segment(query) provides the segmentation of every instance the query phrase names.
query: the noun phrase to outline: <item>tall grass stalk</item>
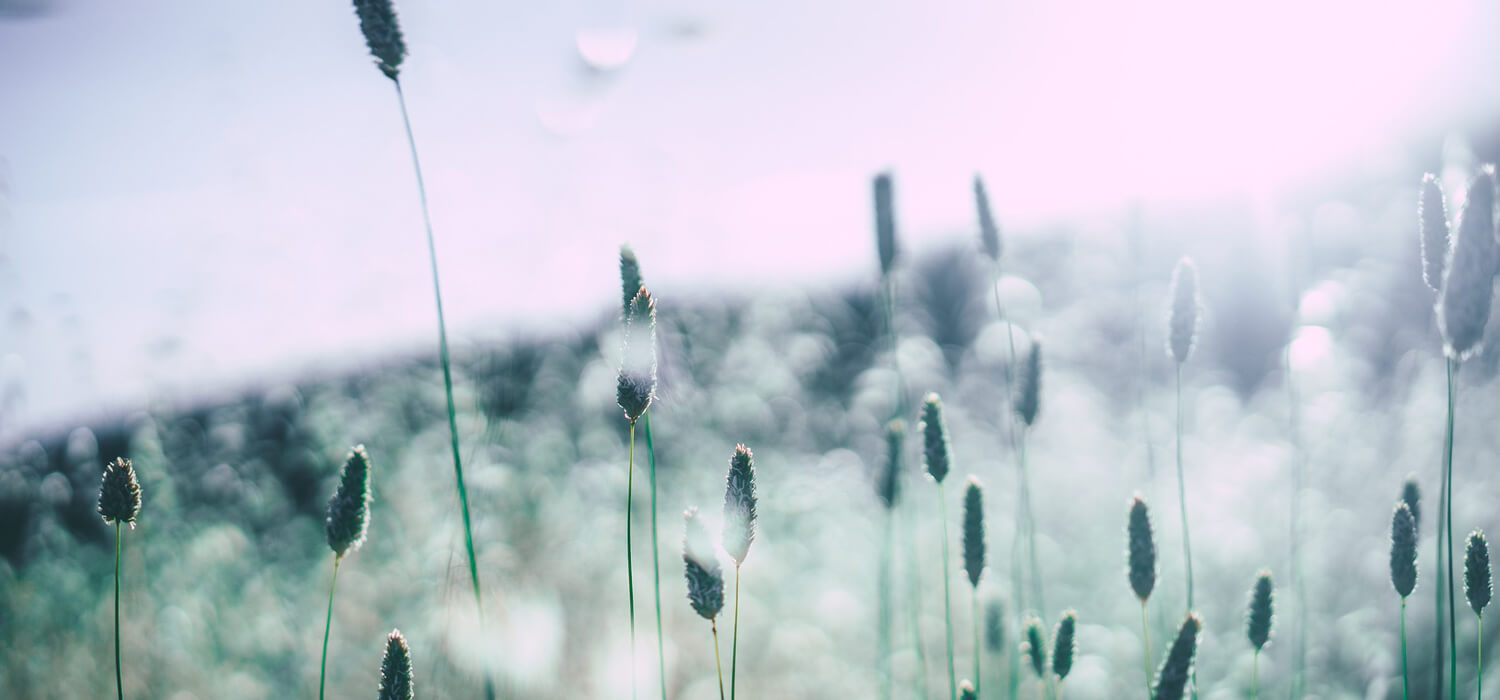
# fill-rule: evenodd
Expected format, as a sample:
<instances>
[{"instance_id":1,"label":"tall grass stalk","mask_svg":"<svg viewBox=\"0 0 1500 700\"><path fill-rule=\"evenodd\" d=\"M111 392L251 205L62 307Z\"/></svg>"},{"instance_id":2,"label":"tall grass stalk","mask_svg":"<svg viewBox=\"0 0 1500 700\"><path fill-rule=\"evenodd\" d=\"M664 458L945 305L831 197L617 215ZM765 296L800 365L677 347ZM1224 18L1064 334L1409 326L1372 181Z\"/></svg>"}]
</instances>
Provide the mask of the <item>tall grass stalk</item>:
<instances>
[{"instance_id":1,"label":"tall grass stalk","mask_svg":"<svg viewBox=\"0 0 1500 700\"><path fill-rule=\"evenodd\" d=\"M1178 481L1178 490L1183 536L1183 546L1186 575L1186 588L1187 606L1190 611L1194 604L1194 584L1189 524L1186 502L1183 466L1182 441L1183 431L1181 377L1181 363L1175 369L1176 407L1176 462Z\"/></svg>"},{"instance_id":2,"label":"tall grass stalk","mask_svg":"<svg viewBox=\"0 0 1500 700\"><path fill-rule=\"evenodd\" d=\"M725 700L725 694L722 670L722 665L718 639L717 635L716 620L713 620L711 625L716 661L716 667L718 680L718 684L721 700Z\"/></svg>"},{"instance_id":3,"label":"tall grass stalk","mask_svg":"<svg viewBox=\"0 0 1500 700\"><path fill-rule=\"evenodd\" d=\"M636 666L636 619L633 572L632 524L633 520L633 462L635 439L636 421L631 421L629 428L629 450L627 480L627 490L625 510L625 537L627 564L628 603L631 658L631 698L637 697Z\"/></svg>"},{"instance_id":4,"label":"tall grass stalk","mask_svg":"<svg viewBox=\"0 0 1500 700\"><path fill-rule=\"evenodd\" d=\"M951 469L952 459L947 430L944 422L941 398L935 393L930 393L923 401L921 427L924 440L924 465L928 474L938 486L939 518L941 525L941 564L943 583L947 659L950 693L950 700L957 700L957 685L954 652L951 598L949 539L944 480Z\"/></svg>"},{"instance_id":5,"label":"tall grass stalk","mask_svg":"<svg viewBox=\"0 0 1500 700\"><path fill-rule=\"evenodd\" d=\"M662 700L667 699L664 648L664 636L661 609L661 592L658 527L658 514L657 465L652 437L651 419L649 411L641 417L649 465L651 546L653 567L652 571L658 648L659 680Z\"/></svg>"},{"instance_id":6,"label":"tall grass stalk","mask_svg":"<svg viewBox=\"0 0 1500 700\"><path fill-rule=\"evenodd\" d=\"M142 504L140 484L131 460L119 458L105 466L102 477L97 509L106 524L114 526L116 535L114 570L114 641L117 693L118 700L123 700L123 682L121 658L120 613L120 572L122 525L128 523L133 530Z\"/></svg>"},{"instance_id":7,"label":"tall grass stalk","mask_svg":"<svg viewBox=\"0 0 1500 700\"><path fill-rule=\"evenodd\" d=\"M1456 603L1453 566L1452 521L1452 461L1454 434L1456 385L1454 378L1456 361L1450 358L1445 361L1447 373L1447 405L1443 459L1443 529L1446 575L1446 594L1448 618L1449 694L1450 700L1457 699ZM1441 675L1440 665L1435 671ZM1440 638L1436 643L1443 644Z\"/></svg>"},{"instance_id":8,"label":"tall grass stalk","mask_svg":"<svg viewBox=\"0 0 1500 700\"><path fill-rule=\"evenodd\" d=\"M1390 567L1392 584L1401 599L1401 631L1403 675L1403 698L1410 698L1409 680L1410 676L1407 655L1406 620L1407 600L1415 588L1418 579L1417 566L1417 533L1416 520L1412 508L1405 502L1400 502L1392 514Z\"/></svg>"},{"instance_id":9,"label":"tall grass stalk","mask_svg":"<svg viewBox=\"0 0 1500 700\"><path fill-rule=\"evenodd\" d=\"M1482 698L1482 666L1483 614L1492 596L1490 563L1487 541L1482 531L1475 530L1469 536L1466 544L1465 567L1465 595L1472 609L1478 617L1477 655L1476 662L1476 697Z\"/></svg>"},{"instance_id":10,"label":"tall grass stalk","mask_svg":"<svg viewBox=\"0 0 1500 700\"><path fill-rule=\"evenodd\" d=\"M945 489L941 480L938 484L939 490L939 510L942 523L942 564L944 592L945 620L948 673L950 684L950 700L957 700L957 685L955 663L951 601L951 589L949 569L950 558L948 541L949 537L947 523Z\"/></svg>"},{"instance_id":11,"label":"tall grass stalk","mask_svg":"<svg viewBox=\"0 0 1500 700\"><path fill-rule=\"evenodd\" d=\"M689 602L696 613L710 622L714 646L721 700L725 699L721 659L717 633L717 618L722 610L724 602L722 569L713 550L707 531L694 507L684 512L685 528L683 555Z\"/></svg>"},{"instance_id":12,"label":"tall grass stalk","mask_svg":"<svg viewBox=\"0 0 1500 700\"><path fill-rule=\"evenodd\" d=\"M319 698L322 700L325 696L326 670L327 653L331 628L331 618L338 574L341 557L336 556L334 561L329 593L327 611L325 619L325 634L323 642L320 666Z\"/></svg>"},{"instance_id":13,"label":"tall grass stalk","mask_svg":"<svg viewBox=\"0 0 1500 700\"><path fill-rule=\"evenodd\" d=\"M120 631L120 569L121 547L121 523L115 522L116 541L114 571L114 644L117 687L117 693L119 700L123 700L123 690ZM325 637L325 658L326 656L326 635Z\"/></svg>"},{"instance_id":14,"label":"tall grass stalk","mask_svg":"<svg viewBox=\"0 0 1500 700\"><path fill-rule=\"evenodd\" d=\"M736 446L726 478L722 543L724 550L735 563L735 610L733 623L730 698L735 696L737 672L737 647L739 611L739 589L741 569L756 535L757 501L752 450L741 444Z\"/></svg>"}]
</instances>

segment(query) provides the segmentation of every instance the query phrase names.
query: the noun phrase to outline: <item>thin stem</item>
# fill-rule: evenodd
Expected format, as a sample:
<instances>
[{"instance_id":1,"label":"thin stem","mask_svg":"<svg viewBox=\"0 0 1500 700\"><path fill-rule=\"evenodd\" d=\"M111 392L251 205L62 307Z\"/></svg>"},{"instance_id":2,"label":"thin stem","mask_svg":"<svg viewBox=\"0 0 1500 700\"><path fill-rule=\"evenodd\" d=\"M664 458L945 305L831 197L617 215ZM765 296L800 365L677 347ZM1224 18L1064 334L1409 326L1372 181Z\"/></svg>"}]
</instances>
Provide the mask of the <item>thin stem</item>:
<instances>
[{"instance_id":1,"label":"thin stem","mask_svg":"<svg viewBox=\"0 0 1500 700\"><path fill-rule=\"evenodd\" d=\"M735 608L732 637L732 650L731 673L730 696L731 700L734 698L735 694L737 663L737 643L739 600L740 565L736 562L735 575Z\"/></svg>"},{"instance_id":2,"label":"thin stem","mask_svg":"<svg viewBox=\"0 0 1500 700\"><path fill-rule=\"evenodd\" d=\"M1187 608L1190 613L1194 606L1194 593L1191 548L1184 482L1182 438L1183 434L1181 378L1181 364L1179 361L1176 365L1176 460L1180 509L1181 513L1183 537L1183 545L1186 569L1187 593Z\"/></svg>"},{"instance_id":3,"label":"thin stem","mask_svg":"<svg viewBox=\"0 0 1500 700\"><path fill-rule=\"evenodd\" d=\"M916 695L925 696L928 684L926 655L921 636L920 619L920 590L919 567L914 565L918 559L915 532L916 516L914 512L915 504L914 500L903 509L911 527L905 527L908 560L912 565L906 566L909 609L909 625L912 636L912 645L917 657L917 672L914 680L917 685ZM906 402L905 389L898 352L898 336L895 322L896 290L895 279L889 275L882 275L881 281L882 307L884 313L893 374L892 419L906 415Z\"/></svg>"},{"instance_id":4,"label":"thin stem","mask_svg":"<svg viewBox=\"0 0 1500 700\"><path fill-rule=\"evenodd\" d=\"M971 615L973 627L974 683L975 694L978 695L982 689L981 662L980 657L981 653L980 634L981 619L979 613L979 605L977 585L972 587L972 610Z\"/></svg>"},{"instance_id":5,"label":"thin stem","mask_svg":"<svg viewBox=\"0 0 1500 700\"><path fill-rule=\"evenodd\" d=\"M115 641L115 660L117 684L117 692L119 700L123 700L123 690L120 631L120 570L121 548L121 524L117 519L115 523L116 537L116 544L114 574L115 587L114 591Z\"/></svg>"},{"instance_id":6,"label":"thin stem","mask_svg":"<svg viewBox=\"0 0 1500 700\"><path fill-rule=\"evenodd\" d=\"M645 440L649 464L649 476L651 496L651 541L653 568L653 580L658 649L659 675L662 700L667 699L664 653L664 638L661 609L661 589L659 555L657 492L657 467L652 436L650 414L649 410L643 415Z\"/></svg>"},{"instance_id":7,"label":"thin stem","mask_svg":"<svg viewBox=\"0 0 1500 700\"><path fill-rule=\"evenodd\" d=\"M1444 510L1446 546L1447 586L1449 636L1449 664L1450 668L1449 693L1450 700L1456 700L1457 694L1456 599L1454 589L1452 518L1453 502L1453 466L1452 459L1454 439L1455 407L1456 384L1454 378L1456 360L1448 359L1446 363L1448 396L1444 452L1444 488L1446 499Z\"/></svg>"},{"instance_id":8,"label":"thin stem","mask_svg":"<svg viewBox=\"0 0 1500 700\"><path fill-rule=\"evenodd\" d=\"M631 659L631 684L632 698L636 698L636 636L632 539L633 475L633 460L635 437L635 422L631 421L629 429L629 450L627 480L627 493L625 511L625 539L627 559L628 605L629 614Z\"/></svg>"},{"instance_id":9,"label":"thin stem","mask_svg":"<svg viewBox=\"0 0 1500 700\"><path fill-rule=\"evenodd\" d=\"M948 670L950 684L950 700L957 700L957 690L952 623L951 600L950 590L948 532L947 524L945 490L943 482L939 481L940 518L942 523L942 567L944 582L945 621Z\"/></svg>"},{"instance_id":10,"label":"thin stem","mask_svg":"<svg viewBox=\"0 0 1500 700\"><path fill-rule=\"evenodd\" d=\"M1026 510L1026 501L1018 487L1017 492L1017 522L1013 535L1011 555L1011 602L1012 612L1017 624L1021 624L1021 616L1025 607L1023 595L1024 590L1022 568L1020 560L1020 545ZM992 268L991 285L998 318L1006 324L1007 341L1009 350L1009 362L1004 373L1006 392L1006 406L1012 405L1014 399L1013 376L1016 360L1013 326L1005 314L998 290L1001 273L998 261ZM1006 656L1009 660L1009 699L1015 700L1019 691L1019 649L1011 644ZM1012 452L1017 453L1015 417L1010 411L1004 411L1005 423Z\"/></svg>"},{"instance_id":11,"label":"thin stem","mask_svg":"<svg viewBox=\"0 0 1500 700\"><path fill-rule=\"evenodd\" d=\"M719 648L716 625L716 620L711 620L711 627L713 634L714 646L718 676L718 681L721 699L725 700L724 686L722 676L722 666Z\"/></svg>"},{"instance_id":12,"label":"thin stem","mask_svg":"<svg viewBox=\"0 0 1500 700\"><path fill-rule=\"evenodd\" d=\"M1258 662L1260 651L1257 647L1253 654L1252 661L1252 698L1258 700L1259 695L1258 690Z\"/></svg>"},{"instance_id":13,"label":"thin stem","mask_svg":"<svg viewBox=\"0 0 1500 700\"><path fill-rule=\"evenodd\" d=\"M1407 599L1403 595L1401 609L1401 641L1403 672L1403 700L1409 700L1410 694L1409 666L1407 652L1406 617Z\"/></svg>"},{"instance_id":14,"label":"thin stem","mask_svg":"<svg viewBox=\"0 0 1500 700\"><path fill-rule=\"evenodd\" d=\"M1029 483L1029 471L1026 428L1018 429L1019 459L1019 468L1021 480L1021 494L1024 504L1033 600L1038 617L1045 623L1046 618L1044 612L1047 608L1045 602L1036 543L1036 518Z\"/></svg>"},{"instance_id":15,"label":"thin stem","mask_svg":"<svg viewBox=\"0 0 1500 700\"><path fill-rule=\"evenodd\" d=\"M470 576L478 614L481 638L485 639L483 605L472 531L471 517L461 461L449 347L442 301L435 244L428 202L416 144L401 84L398 79L393 78L411 154L428 246L439 332L439 357L444 381L447 415L457 491L460 501ZM495 694L492 680L486 668L484 673L485 697L489 700L494 700Z\"/></svg>"},{"instance_id":16,"label":"thin stem","mask_svg":"<svg viewBox=\"0 0 1500 700\"><path fill-rule=\"evenodd\" d=\"M323 643L322 659L320 665L319 699L323 700L325 686L327 651L331 626L331 619L335 588L341 557L336 555L334 561L333 572L330 584L329 600L325 625L325 635Z\"/></svg>"},{"instance_id":17,"label":"thin stem","mask_svg":"<svg viewBox=\"0 0 1500 700\"><path fill-rule=\"evenodd\" d=\"M891 508L887 508L884 519L885 523L883 545L881 552L878 585L879 611L879 624L877 648L881 700L890 700L892 691L891 650L892 562L893 550L893 526L894 514Z\"/></svg>"},{"instance_id":18,"label":"thin stem","mask_svg":"<svg viewBox=\"0 0 1500 700\"><path fill-rule=\"evenodd\" d=\"M1478 613L1479 621L1477 644L1476 675L1476 696L1477 700L1482 700L1482 663L1483 655L1482 651L1483 627L1483 612Z\"/></svg>"},{"instance_id":19,"label":"thin stem","mask_svg":"<svg viewBox=\"0 0 1500 700\"><path fill-rule=\"evenodd\" d=\"M1289 572L1294 591L1296 616L1294 616L1297 633L1294 653L1295 669L1292 685L1292 698L1301 698L1305 669L1307 631L1306 616L1306 588L1301 563L1301 529L1300 524L1301 496L1304 478L1303 448L1300 430L1299 402L1292 371L1290 347L1289 341L1283 348L1283 358L1287 399L1290 440L1292 447L1292 474L1289 527Z\"/></svg>"},{"instance_id":20,"label":"thin stem","mask_svg":"<svg viewBox=\"0 0 1500 700\"><path fill-rule=\"evenodd\" d=\"M1147 700L1151 700L1153 695L1151 685L1152 681L1149 630L1147 622L1147 600L1141 599L1141 618L1143 634L1144 651L1143 664L1147 694Z\"/></svg>"}]
</instances>

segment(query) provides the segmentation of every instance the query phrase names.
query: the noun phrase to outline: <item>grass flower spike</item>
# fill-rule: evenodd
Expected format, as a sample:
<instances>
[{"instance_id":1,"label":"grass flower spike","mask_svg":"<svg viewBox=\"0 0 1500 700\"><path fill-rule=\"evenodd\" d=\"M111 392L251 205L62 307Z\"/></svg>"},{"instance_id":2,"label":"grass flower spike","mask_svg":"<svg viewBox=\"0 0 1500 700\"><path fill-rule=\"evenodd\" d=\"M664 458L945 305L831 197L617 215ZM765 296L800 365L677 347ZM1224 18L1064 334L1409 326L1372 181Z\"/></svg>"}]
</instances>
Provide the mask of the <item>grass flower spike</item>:
<instances>
[{"instance_id":1,"label":"grass flower spike","mask_svg":"<svg viewBox=\"0 0 1500 700\"><path fill-rule=\"evenodd\" d=\"M121 658L120 611L120 570L122 525L127 524L133 529L142 506L141 489L132 461L124 458L118 458L106 465L102 478L97 510L106 524L114 526L116 537L114 572L114 632L115 662L118 699L124 700Z\"/></svg>"},{"instance_id":2,"label":"grass flower spike","mask_svg":"<svg viewBox=\"0 0 1500 700\"><path fill-rule=\"evenodd\" d=\"M734 698L737 675L737 649L740 570L755 535L756 508L755 471L753 465L753 454L749 448L742 444L736 446L728 472L724 508L724 529L722 535L723 548L735 563L735 610L733 628L730 697Z\"/></svg>"},{"instance_id":3,"label":"grass flower spike","mask_svg":"<svg viewBox=\"0 0 1500 700\"><path fill-rule=\"evenodd\" d=\"M1015 399L1015 412L1025 426L1029 428L1034 425L1040 406L1041 374L1042 369L1041 350L1039 342L1033 340L1027 350L1019 376L1019 384Z\"/></svg>"},{"instance_id":4,"label":"grass flower spike","mask_svg":"<svg viewBox=\"0 0 1500 700\"><path fill-rule=\"evenodd\" d=\"M962 536L964 568L971 585L971 619L973 627L974 682L982 687L981 665L980 660L982 648L980 641L981 623L978 586L985 564L986 551L984 529L982 489L977 477L971 476L965 490Z\"/></svg>"},{"instance_id":5,"label":"grass flower spike","mask_svg":"<svg viewBox=\"0 0 1500 700\"><path fill-rule=\"evenodd\" d=\"M973 187L982 244L985 254L994 262L998 262L1002 253L1002 242L998 226L993 215L988 195L983 180L979 175L975 175L973 182Z\"/></svg>"},{"instance_id":6,"label":"grass flower spike","mask_svg":"<svg viewBox=\"0 0 1500 700\"><path fill-rule=\"evenodd\" d=\"M684 512L685 528L683 555L689 602L696 613L711 623L719 682L721 700L725 697L717 635L716 619L724 604L724 584L722 570L714 550L707 530L699 516L697 508L691 508Z\"/></svg>"},{"instance_id":7,"label":"grass flower spike","mask_svg":"<svg viewBox=\"0 0 1500 700\"><path fill-rule=\"evenodd\" d=\"M1158 673L1153 695L1154 700L1181 700L1186 696L1188 685L1192 677L1198 642L1198 636L1202 627L1202 622L1198 615L1190 613L1181 626L1168 654Z\"/></svg>"},{"instance_id":8,"label":"grass flower spike","mask_svg":"<svg viewBox=\"0 0 1500 700\"><path fill-rule=\"evenodd\" d=\"M1417 563L1417 525L1410 506L1407 502L1399 502L1392 515L1390 567L1392 584L1401 598L1401 633L1404 698L1410 698L1410 678L1407 654L1406 616L1407 599L1415 588L1418 576ZM1437 644L1442 645L1440 637Z\"/></svg>"},{"instance_id":9,"label":"grass flower spike","mask_svg":"<svg viewBox=\"0 0 1500 700\"><path fill-rule=\"evenodd\" d=\"M900 496L900 489L902 458L906 426L900 419L894 419L888 423L886 430L886 438L887 454L884 468L877 483L877 494L883 506L889 510L895 506Z\"/></svg>"},{"instance_id":10,"label":"grass flower spike","mask_svg":"<svg viewBox=\"0 0 1500 700\"><path fill-rule=\"evenodd\" d=\"M927 472L938 485L942 536L941 546L946 638L946 644L949 674L950 700L957 700L957 686L952 627L951 592L946 501L943 486L944 479L950 470L951 453L946 429L943 418L941 398L935 393L929 393L925 399L922 410L922 428L924 440L924 461Z\"/></svg>"},{"instance_id":11,"label":"grass flower spike","mask_svg":"<svg viewBox=\"0 0 1500 700\"><path fill-rule=\"evenodd\" d=\"M1270 638L1273 624L1273 582L1269 570L1263 570L1258 575L1252 587L1250 601L1247 612L1246 625L1247 636L1254 649L1252 672L1252 697L1258 697L1258 661L1260 653Z\"/></svg>"},{"instance_id":12,"label":"grass flower spike","mask_svg":"<svg viewBox=\"0 0 1500 700\"><path fill-rule=\"evenodd\" d=\"M319 699L325 698L327 650L331 628L331 620L336 583L340 565L344 556L358 549L363 543L367 532L371 499L370 476L370 464L363 445L357 445L347 455L341 472L339 485L328 503L325 525L327 541L334 554L333 572L331 580L320 671Z\"/></svg>"},{"instance_id":13,"label":"grass flower spike","mask_svg":"<svg viewBox=\"0 0 1500 700\"><path fill-rule=\"evenodd\" d=\"M411 700L415 698L413 678L413 667L407 642L398 629L393 629L388 636L382 664L379 692L379 700Z\"/></svg>"},{"instance_id":14,"label":"grass flower spike","mask_svg":"<svg viewBox=\"0 0 1500 700\"><path fill-rule=\"evenodd\" d=\"M392 80L397 80L400 66L407 52L394 9L391 0L354 0L354 4L362 32L370 51L382 73Z\"/></svg>"},{"instance_id":15,"label":"grass flower spike","mask_svg":"<svg viewBox=\"0 0 1500 700\"><path fill-rule=\"evenodd\" d=\"M1442 288L1437 303L1437 319L1448 356L1461 361L1478 352L1490 312L1497 255L1496 248L1494 210L1495 184L1492 171L1486 170L1471 181L1467 199L1459 213L1455 236L1447 260Z\"/></svg>"},{"instance_id":16,"label":"grass flower spike","mask_svg":"<svg viewBox=\"0 0 1500 700\"><path fill-rule=\"evenodd\" d=\"M619 264L623 296L622 318L629 322L633 303L643 284L638 259L632 248L628 245L621 245Z\"/></svg>"},{"instance_id":17,"label":"grass flower spike","mask_svg":"<svg viewBox=\"0 0 1500 700\"><path fill-rule=\"evenodd\" d=\"M873 180L873 189L878 253L882 277L889 277L893 270L898 251L896 241L896 230L894 210L892 176L888 173L880 173Z\"/></svg>"},{"instance_id":18,"label":"grass flower spike","mask_svg":"<svg viewBox=\"0 0 1500 700\"><path fill-rule=\"evenodd\" d=\"M1035 617L1029 617L1025 623L1024 632L1026 638L1023 650L1029 661L1032 670L1040 680L1045 680L1047 672L1047 654L1044 629L1041 620Z\"/></svg>"},{"instance_id":19,"label":"grass flower spike","mask_svg":"<svg viewBox=\"0 0 1500 700\"><path fill-rule=\"evenodd\" d=\"M1177 264L1172 277L1170 288L1171 303L1168 322L1168 352L1178 364L1185 363L1194 349L1197 341L1197 327L1200 303L1198 295L1198 280L1197 269L1191 259L1184 257Z\"/></svg>"},{"instance_id":20,"label":"grass flower spike","mask_svg":"<svg viewBox=\"0 0 1500 700\"><path fill-rule=\"evenodd\" d=\"M622 350L622 359L618 374L617 391L617 402L627 420L633 425L645 414L654 399L657 379L655 302L649 291L642 287L633 299L630 313L627 315Z\"/></svg>"},{"instance_id":21,"label":"grass flower spike","mask_svg":"<svg viewBox=\"0 0 1500 700\"><path fill-rule=\"evenodd\" d=\"M1075 611L1069 610L1063 614L1054 633L1053 642L1052 671L1057 677L1059 684L1067 677L1071 670L1076 653L1076 629L1077 615Z\"/></svg>"},{"instance_id":22,"label":"grass flower spike","mask_svg":"<svg viewBox=\"0 0 1500 700\"><path fill-rule=\"evenodd\" d=\"M1127 534L1128 580L1134 593L1140 601L1145 677L1149 698L1152 677L1149 627L1147 620L1147 602L1154 588L1157 574L1157 554L1148 506L1140 495L1135 495L1128 516Z\"/></svg>"},{"instance_id":23,"label":"grass flower spike","mask_svg":"<svg viewBox=\"0 0 1500 700\"><path fill-rule=\"evenodd\" d=\"M1477 530L1470 533L1467 541L1465 561L1465 593L1470 606L1479 619L1476 667L1478 678L1476 685L1482 698L1483 638L1483 615L1492 595L1489 553L1486 539L1484 533Z\"/></svg>"},{"instance_id":24,"label":"grass flower spike","mask_svg":"<svg viewBox=\"0 0 1500 700\"><path fill-rule=\"evenodd\" d=\"M1414 530L1420 533L1420 516L1421 490L1415 476L1410 476L1403 485L1401 500L1408 508L1414 524Z\"/></svg>"},{"instance_id":25,"label":"grass flower spike","mask_svg":"<svg viewBox=\"0 0 1500 700\"><path fill-rule=\"evenodd\" d=\"M1418 214L1420 229L1420 240L1424 282L1435 292L1440 291L1444 274L1445 262L1449 247L1449 226L1444 196L1440 181L1435 175L1429 173L1424 175L1419 199Z\"/></svg>"}]
</instances>

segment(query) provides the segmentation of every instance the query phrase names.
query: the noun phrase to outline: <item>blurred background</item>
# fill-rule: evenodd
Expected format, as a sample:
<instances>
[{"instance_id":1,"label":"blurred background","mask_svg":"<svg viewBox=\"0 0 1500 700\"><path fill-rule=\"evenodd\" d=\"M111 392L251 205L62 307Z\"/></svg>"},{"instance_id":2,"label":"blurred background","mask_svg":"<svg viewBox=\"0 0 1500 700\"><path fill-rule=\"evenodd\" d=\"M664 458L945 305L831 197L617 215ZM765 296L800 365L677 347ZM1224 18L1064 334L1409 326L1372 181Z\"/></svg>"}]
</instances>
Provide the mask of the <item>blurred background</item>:
<instances>
[{"instance_id":1,"label":"blurred background","mask_svg":"<svg viewBox=\"0 0 1500 700\"><path fill-rule=\"evenodd\" d=\"M1240 629L1244 594L1259 567L1287 568L1294 468L1301 464L1305 607L1285 607L1278 639L1261 659L1262 687L1314 697L1390 697L1400 689L1396 602L1384 574L1389 510L1408 472L1435 494L1443 402L1442 364L1418 257L1416 197L1423 172L1440 174L1454 214L1476 169L1500 156L1500 5L1482 0L1415 2L1103 3L761 3L751 8L696 2L399 3L409 57L402 74L431 200L486 593L487 635L473 618L448 459L430 280L412 173L393 89L372 65L348 4L0 0L0 696L94 697L110 686L109 532L92 511L103 461L132 456L147 489L141 526L125 542L127 692L176 699L310 694L329 565L320 520L345 450L366 443L377 468L371 541L342 571L329 674L338 695L372 693L384 631L399 625L412 640L423 695L472 697L486 667L510 697L628 697L621 541L626 431L612 400L619 341L617 246L632 243L661 308L662 398L657 408L668 685L674 697L709 697L714 683L707 628L682 601L678 511L694 503L715 516L733 444L750 443L761 467L763 535L746 566L743 688L753 697L873 696L874 575L883 516L869 481L884 461L881 427L893 410L872 225L870 176L893 172L901 250L896 348L910 396L943 391L960 466L991 487L992 595L1003 598L1014 518L1015 465L1004 437L1006 345L978 242L970 178L984 175L1006 240L999 294L1021 332L1046 339L1046 387L1032 454L1049 603L1080 610L1080 660L1068 697L1116 697L1141 685L1137 612L1121 572L1125 506L1134 491L1157 497L1163 587L1152 637L1167 640L1181 591L1172 471L1172 375L1162 348L1165 287L1175 260L1190 254L1201 268L1206 322L1184 382L1199 592L1208 626L1199 680L1209 697L1243 697L1251 663ZM1497 352L1486 351L1460 373L1457 531L1493 523ZM934 560L921 571L917 621L936 693L943 622ZM1431 541L1411 623L1414 648L1431 648ZM909 697L921 661L908 644L897 651L897 687ZM935 552L935 496L908 503ZM655 688L653 644L644 636L641 690ZM912 470L908 493L930 493Z\"/></svg>"}]
</instances>

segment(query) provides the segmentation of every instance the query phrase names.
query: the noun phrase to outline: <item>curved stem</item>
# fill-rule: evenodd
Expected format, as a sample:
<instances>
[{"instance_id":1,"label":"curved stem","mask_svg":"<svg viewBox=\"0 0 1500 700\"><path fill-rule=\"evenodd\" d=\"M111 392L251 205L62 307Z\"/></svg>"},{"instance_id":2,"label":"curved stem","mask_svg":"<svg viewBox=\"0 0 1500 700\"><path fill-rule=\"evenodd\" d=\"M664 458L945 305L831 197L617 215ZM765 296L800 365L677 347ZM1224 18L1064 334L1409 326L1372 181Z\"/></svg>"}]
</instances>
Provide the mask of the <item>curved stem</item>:
<instances>
[{"instance_id":1,"label":"curved stem","mask_svg":"<svg viewBox=\"0 0 1500 700\"><path fill-rule=\"evenodd\" d=\"M1406 614L1407 600L1403 595L1401 609L1401 640L1403 675L1403 700L1410 700L1409 668L1407 650L1406 625Z\"/></svg>"},{"instance_id":2,"label":"curved stem","mask_svg":"<svg viewBox=\"0 0 1500 700\"><path fill-rule=\"evenodd\" d=\"M1449 694L1450 700L1456 700L1457 694L1456 599L1454 589L1452 516L1453 504L1453 465L1452 460L1454 437L1456 383L1454 377L1456 360L1448 359L1446 363L1448 396L1444 452L1444 486L1445 496L1444 519L1446 552L1449 641Z\"/></svg>"},{"instance_id":3,"label":"curved stem","mask_svg":"<svg viewBox=\"0 0 1500 700\"><path fill-rule=\"evenodd\" d=\"M114 615L115 659L117 686L117 692L119 700L123 700L123 686L121 660L120 621L120 570L121 548L121 524L117 519L115 523L116 537L116 544L114 574Z\"/></svg>"},{"instance_id":4,"label":"curved stem","mask_svg":"<svg viewBox=\"0 0 1500 700\"><path fill-rule=\"evenodd\" d=\"M635 437L635 422L631 421L629 431L629 450L627 480L627 492L625 512L625 539L627 560L628 603L630 632L631 666L631 688L632 698L636 698L636 637L632 539L633 473L633 460Z\"/></svg>"},{"instance_id":5,"label":"curved stem","mask_svg":"<svg viewBox=\"0 0 1500 700\"><path fill-rule=\"evenodd\" d=\"M331 616L337 577L341 558L336 555L334 562L333 573L330 584L329 600L325 622L325 635L323 643L322 658L320 665L319 699L323 700L325 696L326 665L328 644L331 627Z\"/></svg>"},{"instance_id":6,"label":"curved stem","mask_svg":"<svg viewBox=\"0 0 1500 700\"><path fill-rule=\"evenodd\" d=\"M1147 600L1141 599L1141 620L1143 633L1144 655L1144 662L1143 666L1145 674L1145 681L1147 693L1147 700L1152 700L1153 695L1151 686L1152 682L1151 659L1149 632L1147 621Z\"/></svg>"},{"instance_id":7,"label":"curved stem","mask_svg":"<svg viewBox=\"0 0 1500 700\"><path fill-rule=\"evenodd\" d=\"M950 580L949 571L949 554L945 491L943 482L939 481L940 518L942 525L942 566L944 585L945 620L948 669L950 684L950 700L957 700L957 690L952 623Z\"/></svg>"},{"instance_id":8,"label":"curved stem","mask_svg":"<svg viewBox=\"0 0 1500 700\"><path fill-rule=\"evenodd\" d=\"M724 686L722 676L722 666L719 648L716 625L716 620L711 620L711 629L713 634L717 673L721 700L725 700Z\"/></svg>"},{"instance_id":9,"label":"curved stem","mask_svg":"<svg viewBox=\"0 0 1500 700\"><path fill-rule=\"evenodd\" d=\"M659 675L662 700L667 699L664 651L664 639L661 609L661 592L659 550L657 492L657 467L651 428L650 410L643 416L644 432L649 465L649 476L651 496L651 543L653 567L653 580L658 649Z\"/></svg>"},{"instance_id":10,"label":"curved stem","mask_svg":"<svg viewBox=\"0 0 1500 700\"><path fill-rule=\"evenodd\" d=\"M737 666L737 643L739 600L740 565L736 562L735 573L735 608L732 637L732 650L731 673L730 696L731 700L733 700L735 693L735 685Z\"/></svg>"}]
</instances>

